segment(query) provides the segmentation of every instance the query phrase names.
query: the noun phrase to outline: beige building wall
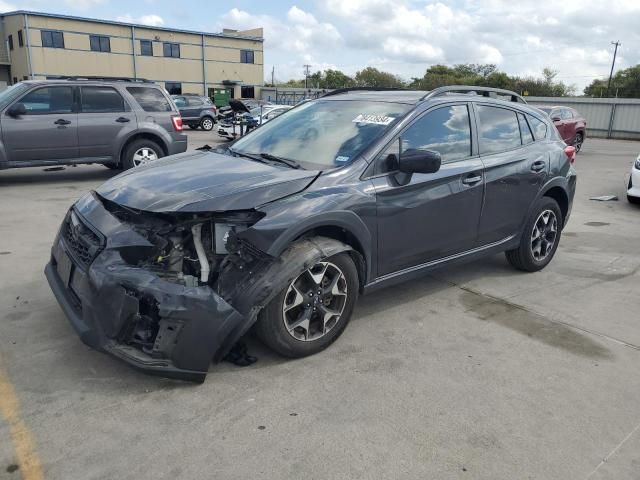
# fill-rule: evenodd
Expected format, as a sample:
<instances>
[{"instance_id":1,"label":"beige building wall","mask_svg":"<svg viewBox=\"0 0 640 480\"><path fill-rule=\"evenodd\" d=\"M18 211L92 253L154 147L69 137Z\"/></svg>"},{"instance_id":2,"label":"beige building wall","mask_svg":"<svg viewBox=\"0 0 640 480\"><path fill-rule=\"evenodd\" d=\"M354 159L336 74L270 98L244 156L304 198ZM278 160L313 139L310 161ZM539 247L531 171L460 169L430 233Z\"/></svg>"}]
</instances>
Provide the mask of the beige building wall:
<instances>
[{"instance_id":1,"label":"beige building wall","mask_svg":"<svg viewBox=\"0 0 640 480\"><path fill-rule=\"evenodd\" d=\"M3 20L3 35L4 33L3 43L6 43L9 34L13 36L14 44L14 50L7 52L11 60L10 76L20 81L29 75L28 54L26 32L23 15L15 15L17 16L5 17ZM23 30L24 46L19 48L17 34L19 30Z\"/></svg>"},{"instance_id":2,"label":"beige building wall","mask_svg":"<svg viewBox=\"0 0 640 480\"><path fill-rule=\"evenodd\" d=\"M262 36L262 29L240 32L231 31L225 36L160 29L142 26L102 23L90 20L28 14L29 40L31 47L31 75L35 78L58 75L133 77L148 79L163 84L167 82L180 82L184 93L194 93L207 94L209 88L217 88L238 82L235 87L235 96L240 97L241 85L254 86L258 98L259 87L263 85L263 41L251 38L240 38L244 35ZM64 48L43 47L41 30L62 31L64 38ZM109 36L111 52L91 52L89 38L91 34ZM25 45L23 59L12 60L12 71L19 72L19 79L30 74ZM24 23L24 14L3 15L4 27L14 29L14 42L18 26ZM167 42L180 44L180 58L164 57L162 45ZM141 56L140 40L150 40L153 46L153 56ZM254 50L254 64L241 63L241 50Z\"/></svg>"}]
</instances>

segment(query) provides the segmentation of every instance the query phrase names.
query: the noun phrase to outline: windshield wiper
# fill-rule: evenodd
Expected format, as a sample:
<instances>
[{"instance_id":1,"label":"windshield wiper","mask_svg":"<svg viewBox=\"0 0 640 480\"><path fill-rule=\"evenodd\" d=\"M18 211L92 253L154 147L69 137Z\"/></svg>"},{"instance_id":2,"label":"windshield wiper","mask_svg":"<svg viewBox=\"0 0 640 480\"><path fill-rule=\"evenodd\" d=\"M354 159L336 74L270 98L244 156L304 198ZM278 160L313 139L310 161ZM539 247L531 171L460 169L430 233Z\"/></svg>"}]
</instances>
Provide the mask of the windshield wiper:
<instances>
[{"instance_id":1,"label":"windshield wiper","mask_svg":"<svg viewBox=\"0 0 640 480\"><path fill-rule=\"evenodd\" d=\"M292 168L297 169L301 168L300 164L293 160L281 157L275 156L271 154L267 153L260 153L260 157L266 160L273 161L284 164Z\"/></svg>"},{"instance_id":2,"label":"windshield wiper","mask_svg":"<svg viewBox=\"0 0 640 480\"><path fill-rule=\"evenodd\" d=\"M268 164L264 159L262 159L260 155L246 153L237 151L229 147L228 150L234 156L238 156L247 158L261 163Z\"/></svg>"}]
</instances>

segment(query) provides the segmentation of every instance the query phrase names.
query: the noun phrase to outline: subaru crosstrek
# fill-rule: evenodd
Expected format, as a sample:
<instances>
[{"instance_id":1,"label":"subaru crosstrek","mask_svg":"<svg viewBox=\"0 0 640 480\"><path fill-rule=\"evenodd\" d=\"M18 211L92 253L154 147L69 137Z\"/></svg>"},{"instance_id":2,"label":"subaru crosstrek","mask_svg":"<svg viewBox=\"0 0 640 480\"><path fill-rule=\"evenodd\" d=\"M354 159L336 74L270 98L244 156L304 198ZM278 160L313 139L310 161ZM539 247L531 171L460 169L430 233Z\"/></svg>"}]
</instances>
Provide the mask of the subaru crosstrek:
<instances>
[{"instance_id":1,"label":"subaru crosstrek","mask_svg":"<svg viewBox=\"0 0 640 480\"><path fill-rule=\"evenodd\" d=\"M553 257L570 214L576 183L573 146L566 146L546 114L529 107L517 93L457 85L427 92L340 90L297 106L219 151L196 151L159 160L113 178L81 199L68 211L54 244L46 275L59 303L84 342L150 373L202 382L212 359L218 362L251 326L274 351L289 357L307 356L328 347L346 328L359 295L454 262L505 252L511 265L526 272L542 270Z\"/></svg>"}]
</instances>

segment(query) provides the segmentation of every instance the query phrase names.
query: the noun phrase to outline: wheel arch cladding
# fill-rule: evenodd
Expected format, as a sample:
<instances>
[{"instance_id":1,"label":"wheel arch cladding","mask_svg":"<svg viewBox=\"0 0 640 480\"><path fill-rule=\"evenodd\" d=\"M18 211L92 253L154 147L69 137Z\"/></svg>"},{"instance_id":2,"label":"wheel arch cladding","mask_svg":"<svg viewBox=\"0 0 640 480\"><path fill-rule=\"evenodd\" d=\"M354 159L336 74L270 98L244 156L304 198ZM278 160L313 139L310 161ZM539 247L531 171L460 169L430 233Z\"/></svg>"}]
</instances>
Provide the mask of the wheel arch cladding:
<instances>
[{"instance_id":1,"label":"wheel arch cladding","mask_svg":"<svg viewBox=\"0 0 640 480\"><path fill-rule=\"evenodd\" d=\"M214 361L219 361L236 342L243 335L247 332L256 321L261 310L287 285L301 273L304 269L309 268L322 259L342 253L352 253L354 248L333 238L318 236L314 237L300 238L292 243L275 259L256 271L251 273L240 290L233 281L228 285L219 285L218 290L223 298L229 298L229 303L246 319L239 325L225 338L222 348L217 351Z\"/></svg>"},{"instance_id":2,"label":"wheel arch cladding","mask_svg":"<svg viewBox=\"0 0 640 480\"><path fill-rule=\"evenodd\" d=\"M125 154L126 150L131 143L142 139L146 139L154 142L158 144L162 150L165 157L168 153L168 148L165 142L162 138L157 135L151 133L145 132L139 132L126 139L121 148L119 157L121 161L124 154Z\"/></svg>"},{"instance_id":3,"label":"wheel arch cladding","mask_svg":"<svg viewBox=\"0 0 640 480\"><path fill-rule=\"evenodd\" d=\"M549 197L555 200L558 204L560 208L562 215L562 219L563 227L566 222L567 214L568 214L569 202L568 196L566 192L562 187L558 186L553 186L544 192L543 197Z\"/></svg>"},{"instance_id":4,"label":"wheel arch cladding","mask_svg":"<svg viewBox=\"0 0 640 480\"><path fill-rule=\"evenodd\" d=\"M299 239L315 235L333 239L350 246L359 272L363 276L360 280L361 284L365 284L372 272L373 242L369 229L358 215L351 211L337 211L319 214L309 217L281 233L269 247L264 250L273 257L278 257L294 242Z\"/></svg>"}]
</instances>

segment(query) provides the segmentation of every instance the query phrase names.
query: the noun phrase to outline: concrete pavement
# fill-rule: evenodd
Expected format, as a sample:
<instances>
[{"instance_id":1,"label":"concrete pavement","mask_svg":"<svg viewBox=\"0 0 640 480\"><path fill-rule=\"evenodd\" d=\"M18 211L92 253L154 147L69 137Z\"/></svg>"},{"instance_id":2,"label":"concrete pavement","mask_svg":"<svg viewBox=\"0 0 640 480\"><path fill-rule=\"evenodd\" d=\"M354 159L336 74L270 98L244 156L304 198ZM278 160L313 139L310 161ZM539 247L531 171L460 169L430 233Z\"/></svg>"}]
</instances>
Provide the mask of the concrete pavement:
<instances>
[{"instance_id":1,"label":"concrete pavement","mask_svg":"<svg viewBox=\"0 0 640 480\"><path fill-rule=\"evenodd\" d=\"M198 386L145 376L81 344L52 296L42 273L56 231L70 203L114 174L101 166L69 168L58 173L38 169L0 171L0 377L14 391L13 399L0 387L0 479L36 478L33 469L23 468L25 458L37 461L46 479L317 479L460 479L632 479L640 477L640 328L637 321L640 310L640 208L629 205L624 196L624 178L640 148L640 143L589 139L577 161L579 180L573 213L554 261L543 272L524 274L511 269L502 256L445 270L415 282L399 285L361 299L351 324L333 347L315 356L295 361L281 359L250 338L250 351L260 358L256 365L243 369L228 364L212 365L206 383ZM213 141L215 133L189 132L192 147ZM593 202L589 196L617 193L620 202Z\"/></svg>"}]
</instances>

